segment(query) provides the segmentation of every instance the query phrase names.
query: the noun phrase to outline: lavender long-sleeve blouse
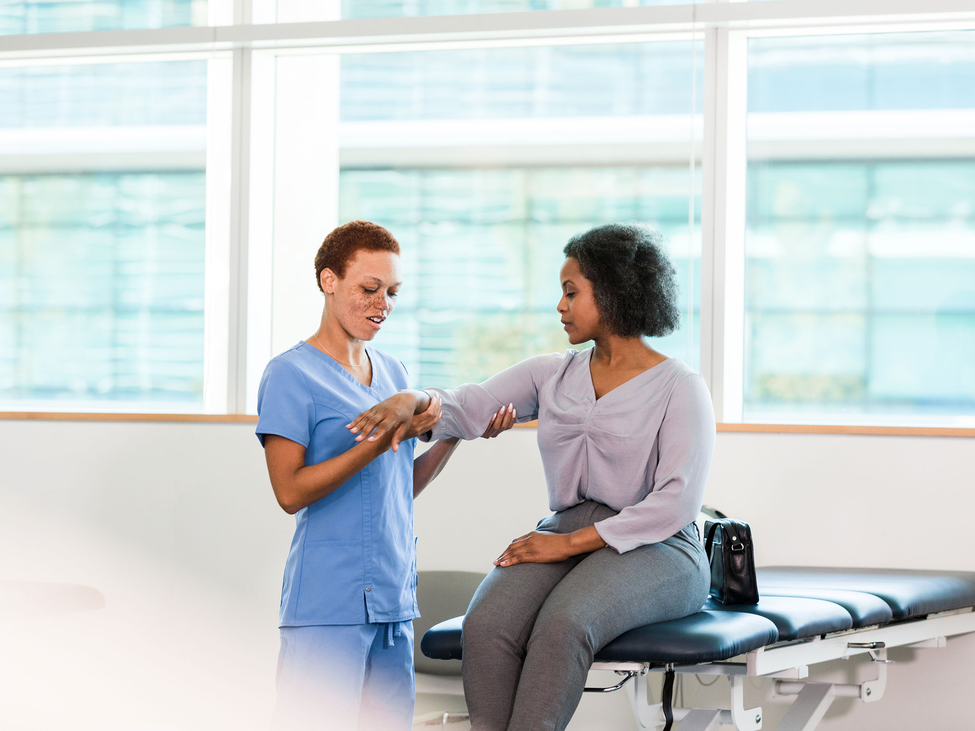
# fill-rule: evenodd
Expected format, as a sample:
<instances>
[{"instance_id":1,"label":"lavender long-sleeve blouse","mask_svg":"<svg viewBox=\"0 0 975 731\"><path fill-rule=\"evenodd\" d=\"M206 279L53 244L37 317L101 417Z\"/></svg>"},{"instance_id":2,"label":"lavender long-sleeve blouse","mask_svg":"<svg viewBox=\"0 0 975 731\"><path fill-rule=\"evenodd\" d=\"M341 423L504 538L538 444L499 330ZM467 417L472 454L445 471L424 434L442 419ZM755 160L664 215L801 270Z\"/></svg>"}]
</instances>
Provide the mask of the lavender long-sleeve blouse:
<instances>
[{"instance_id":1,"label":"lavender long-sleeve blouse","mask_svg":"<svg viewBox=\"0 0 975 731\"><path fill-rule=\"evenodd\" d=\"M454 390L428 389L443 398L443 415L431 438L477 438L500 407L513 402L520 422L538 419L537 438L547 484L550 510L560 511L590 499L619 511L617 515L594 524L602 539L620 553L664 540L695 520L700 510L715 443L715 422L710 397L702 376L677 359L670 358L596 399L590 372L591 351L568 350L564 353L532 357L507 369L481 384L465 384Z\"/></svg>"}]
</instances>

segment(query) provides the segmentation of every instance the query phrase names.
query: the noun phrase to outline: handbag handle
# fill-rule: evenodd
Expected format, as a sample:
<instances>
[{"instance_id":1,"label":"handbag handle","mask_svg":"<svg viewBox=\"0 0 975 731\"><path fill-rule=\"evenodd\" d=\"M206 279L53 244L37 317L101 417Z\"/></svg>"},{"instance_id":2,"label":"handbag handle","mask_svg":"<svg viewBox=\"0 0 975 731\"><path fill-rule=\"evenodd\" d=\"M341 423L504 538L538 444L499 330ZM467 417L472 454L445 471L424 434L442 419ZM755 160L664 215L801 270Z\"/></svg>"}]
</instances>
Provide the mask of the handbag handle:
<instances>
[{"instance_id":1,"label":"handbag handle","mask_svg":"<svg viewBox=\"0 0 975 731\"><path fill-rule=\"evenodd\" d=\"M706 554L710 560L715 531L720 528L724 531L726 539L734 542L732 546L731 550L743 550L744 546L744 537L739 535L742 531L729 526L728 522L722 521L717 521L712 523L707 535L705 546ZM736 549L735 546L742 546Z\"/></svg>"},{"instance_id":2,"label":"handbag handle","mask_svg":"<svg viewBox=\"0 0 975 731\"><path fill-rule=\"evenodd\" d=\"M721 511L717 509L707 505L702 505L700 512L708 517L712 519L725 519L729 517Z\"/></svg>"},{"instance_id":3,"label":"handbag handle","mask_svg":"<svg viewBox=\"0 0 975 731\"><path fill-rule=\"evenodd\" d=\"M722 526L720 522L713 522L711 525L707 535L705 544L706 554L710 560L715 531Z\"/></svg>"}]
</instances>

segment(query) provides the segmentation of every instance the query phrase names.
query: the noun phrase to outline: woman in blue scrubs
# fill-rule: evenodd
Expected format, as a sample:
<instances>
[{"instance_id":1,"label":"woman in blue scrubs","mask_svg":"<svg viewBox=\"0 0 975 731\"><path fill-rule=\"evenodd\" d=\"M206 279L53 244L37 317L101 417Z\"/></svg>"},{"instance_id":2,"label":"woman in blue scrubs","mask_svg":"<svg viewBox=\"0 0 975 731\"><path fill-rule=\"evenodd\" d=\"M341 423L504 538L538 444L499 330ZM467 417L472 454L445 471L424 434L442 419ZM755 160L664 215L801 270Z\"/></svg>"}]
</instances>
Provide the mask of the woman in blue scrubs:
<instances>
[{"instance_id":1,"label":"woman in blue scrubs","mask_svg":"<svg viewBox=\"0 0 975 731\"><path fill-rule=\"evenodd\" d=\"M396 414L401 427L360 444L346 427L357 415L409 387L406 369L397 359L366 345L380 330L393 309L401 281L398 242L385 228L368 222L354 220L328 234L315 259L317 281L325 299L319 330L269 362L259 387L257 436L263 444L272 488L281 508L296 516L296 527L285 569L279 620L281 638L274 726L289 729L406 729L412 726L414 695L412 619L417 618L413 499L435 477L457 445L457 440L438 442L414 461L414 436L431 429L440 418L440 400L421 391L413 391L408 413ZM484 436L492 436L512 424L514 416L510 409L494 416Z\"/></svg>"}]
</instances>

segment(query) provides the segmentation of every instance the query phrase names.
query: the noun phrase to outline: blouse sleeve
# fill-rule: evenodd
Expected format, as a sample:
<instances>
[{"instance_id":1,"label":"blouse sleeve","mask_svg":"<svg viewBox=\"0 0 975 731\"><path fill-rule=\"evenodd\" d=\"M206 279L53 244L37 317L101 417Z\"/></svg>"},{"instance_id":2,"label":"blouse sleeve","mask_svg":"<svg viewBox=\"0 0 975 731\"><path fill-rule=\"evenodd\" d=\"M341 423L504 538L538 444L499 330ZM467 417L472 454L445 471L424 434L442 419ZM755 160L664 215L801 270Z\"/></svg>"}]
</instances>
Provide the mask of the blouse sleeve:
<instances>
[{"instance_id":1,"label":"blouse sleeve","mask_svg":"<svg viewBox=\"0 0 975 731\"><path fill-rule=\"evenodd\" d=\"M542 384L556 372L565 359L563 354L548 354L527 359L504 370L480 384L465 384L455 389L446 390L435 388L425 389L431 393L436 393L442 397L442 418L432 431L431 438L435 440L457 437L467 440L475 439L484 433L492 417L502 406L513 405L517 413L517 423L535 420L538 415L538 391Z\"/></svg>"},{"instance_id":2,"label":"blouse sleeve","mask_svg":"<svg viewBox=\"0 0 975 731\"><path fill-rule=\"evenodd\" d=\"M693 373L681 379L675 386L668 403L658 434L658 460L654 472L651 492L639 503L625 508L615 516L595 523L596 529L604 541L619 552L624 553L640 546L664 541L695 520L700 512L716 440L716 427L710 396L702 376Z\"/></svg>"}]
</instances>

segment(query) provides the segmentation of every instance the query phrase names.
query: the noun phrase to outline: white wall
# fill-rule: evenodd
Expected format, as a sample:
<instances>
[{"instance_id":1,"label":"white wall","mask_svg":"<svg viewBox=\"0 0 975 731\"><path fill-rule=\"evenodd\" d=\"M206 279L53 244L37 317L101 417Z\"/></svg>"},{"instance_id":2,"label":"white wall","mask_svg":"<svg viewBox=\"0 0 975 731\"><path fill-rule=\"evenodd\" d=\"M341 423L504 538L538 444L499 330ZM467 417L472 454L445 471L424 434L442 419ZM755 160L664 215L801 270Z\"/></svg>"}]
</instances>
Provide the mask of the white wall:
<instances>
[{"instance_id":1,"label":"white wall","mask_svg":"<svg viewBox=\"0 0 975 731\"><path fill-rule=\"evenodd\" d=\"M275 623L282 568L293 523L274 503L252 424L91 423L0 421L0 654L0 727L16 729L264 729L272 702L277 645ZM972 471L975 440L946 438L733 434L719 434L707 501L752 523L760 564L781 563L975 570L966 521L975 511ZM547 507L533 431L521 428L496 439L463 445L448 468L416 504L420 569L486 570L509 539L531 529ZM838 700L821 728L835 731L867 728L910 729L931 725L960 729L970 723L963 689L975 687L975 635L951 641L946 649L895 652L886 698L877 705ZM11 581L62 582L94 586L106 596L106 607L94 611L28 616L10 602ZM635 728L624 697L586 697L570 729ZM768 728L784 707L769 696L769 683L754 681L748 699L764 705ZM688 701L703 695L722 702L724 681L707 690L690 678L683 687ZM836 666L831 674L869 672L857 665Z\"/></svg>"}]
</instances>

